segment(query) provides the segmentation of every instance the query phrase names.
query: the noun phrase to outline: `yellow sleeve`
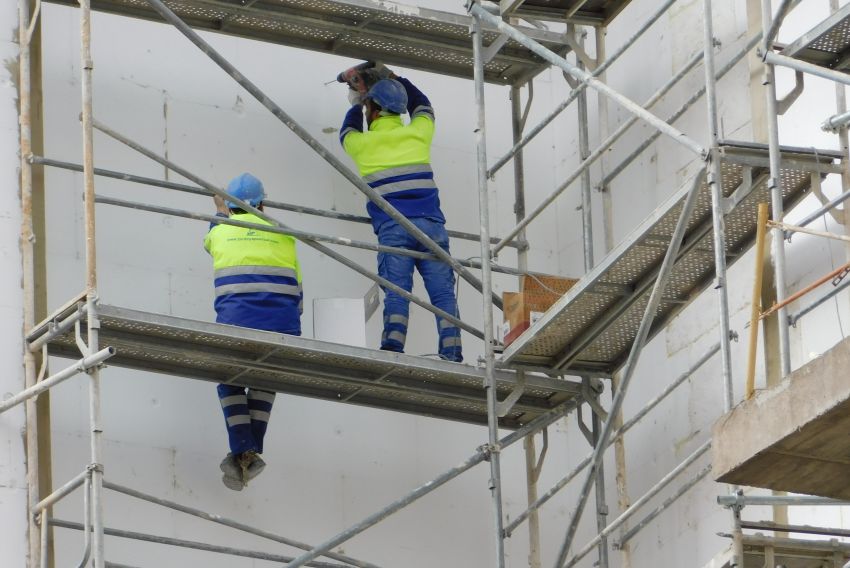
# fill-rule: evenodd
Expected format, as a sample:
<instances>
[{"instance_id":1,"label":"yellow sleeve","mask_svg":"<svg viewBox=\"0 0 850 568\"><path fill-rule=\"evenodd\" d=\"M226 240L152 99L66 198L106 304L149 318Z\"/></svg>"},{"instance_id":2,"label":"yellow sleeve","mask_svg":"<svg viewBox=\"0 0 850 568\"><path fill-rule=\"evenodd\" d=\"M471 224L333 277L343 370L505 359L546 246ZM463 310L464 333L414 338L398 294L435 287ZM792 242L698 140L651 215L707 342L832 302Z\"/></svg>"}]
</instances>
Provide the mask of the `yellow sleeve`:
<instances>
[{"instance_id":1,"label":"yellow sleeve","mask_svg":"<svg viewBox=\"0 0 850 568\"><path fill-rule=\"evenodd\" d=\"M343 148L356 162L357 158L365 144L365 134L362 132L352 131L347 134L343 140Z\"/></svg>"},{"instance_id":2,"label":"yellow sleeve","mask_svg":"<svg viewBox=\"0 0 850 568\"><path fill-rule=\"evenodd\" d=\"M429 145L433 138L435 130L435 123L431 117L424 115L419 115L411 120L409 127L414 129Z\"/></svg>"}]
</instances>

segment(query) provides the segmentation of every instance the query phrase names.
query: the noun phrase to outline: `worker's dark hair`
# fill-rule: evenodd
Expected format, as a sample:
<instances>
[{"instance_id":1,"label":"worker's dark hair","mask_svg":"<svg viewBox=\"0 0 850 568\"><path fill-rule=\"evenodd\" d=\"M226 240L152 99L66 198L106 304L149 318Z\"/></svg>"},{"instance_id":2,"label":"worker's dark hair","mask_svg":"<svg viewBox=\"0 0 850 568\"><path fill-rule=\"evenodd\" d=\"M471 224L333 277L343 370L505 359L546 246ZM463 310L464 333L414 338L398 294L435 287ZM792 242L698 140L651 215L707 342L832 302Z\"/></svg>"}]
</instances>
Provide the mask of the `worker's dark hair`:
<instances>
[{"instance_id":1,"label":"worker's dark hair","mask_svg":"<svg viewBox=\"0 0 850 568\"><path fill-rule=\"evenodd\" d=\"M244 214L249 213L249 212L241 208L229 208L230 212L233 214ZM262 201L255 207L262 212L263 208L263 203Z\"/></svg>"}]
</instances>

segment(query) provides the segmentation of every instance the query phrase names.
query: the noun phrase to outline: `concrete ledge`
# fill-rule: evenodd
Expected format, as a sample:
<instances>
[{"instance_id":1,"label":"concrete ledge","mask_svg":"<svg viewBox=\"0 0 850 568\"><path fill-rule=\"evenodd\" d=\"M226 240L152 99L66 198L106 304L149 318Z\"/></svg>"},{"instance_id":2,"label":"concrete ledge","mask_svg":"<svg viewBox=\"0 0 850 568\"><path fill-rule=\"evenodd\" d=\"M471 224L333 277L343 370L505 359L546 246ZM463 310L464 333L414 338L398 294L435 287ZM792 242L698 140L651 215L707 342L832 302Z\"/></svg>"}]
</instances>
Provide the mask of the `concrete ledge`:
<instances>
[{"instance_id":1,"label":"concrete ledge","mask_svg":"<svg viewBox=\"0 0 850 568\"><path fill-rule=\"evenodd\" d=\"M796 371L780 385L757 393L753 399L743 402L716 423L713 432L713 470L716 480L721 482L850 500L850 337L838 344L825 354Z\"/></svg>"}]
</instances>

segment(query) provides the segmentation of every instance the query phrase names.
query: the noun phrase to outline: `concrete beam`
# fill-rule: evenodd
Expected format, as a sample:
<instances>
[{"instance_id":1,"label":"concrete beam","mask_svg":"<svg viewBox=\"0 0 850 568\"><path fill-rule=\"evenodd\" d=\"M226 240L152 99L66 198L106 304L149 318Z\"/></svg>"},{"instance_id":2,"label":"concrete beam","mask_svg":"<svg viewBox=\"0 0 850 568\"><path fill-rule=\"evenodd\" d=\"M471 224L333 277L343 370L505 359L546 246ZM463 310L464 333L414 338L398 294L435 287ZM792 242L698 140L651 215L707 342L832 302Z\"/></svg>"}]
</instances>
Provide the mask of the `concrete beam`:
<instances>
[{"instance_id":1,"label":"concrete beam","mask_svg":"<svg viewBox=\"0 0 850 568\"><path fill-rule=\"evenodd\" d=\"M716 481L842 499L850 499L850 434L850 337L838 344L826 353L791 374L787 380L769 389L759 392L750 400L743 402L716 423L713 434L713 470Z\"/></svg>"}]
</instances>

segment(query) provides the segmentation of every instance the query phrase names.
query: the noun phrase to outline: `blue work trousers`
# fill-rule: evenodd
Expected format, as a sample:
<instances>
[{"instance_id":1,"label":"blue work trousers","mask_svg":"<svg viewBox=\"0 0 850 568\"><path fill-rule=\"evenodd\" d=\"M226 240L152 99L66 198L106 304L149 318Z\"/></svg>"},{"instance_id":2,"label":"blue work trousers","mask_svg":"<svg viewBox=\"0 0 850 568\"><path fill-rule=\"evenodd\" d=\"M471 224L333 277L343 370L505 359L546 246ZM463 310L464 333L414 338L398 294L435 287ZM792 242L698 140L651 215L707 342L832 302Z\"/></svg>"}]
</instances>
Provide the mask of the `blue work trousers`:
<instances>
[{"instance_id":1,"label":"blue work trousers","mask_svg":"<svg viewBox=\"0 0 850 568\"><path fill-rule=\"evenodd\" d=\"M276 393L229 384L219 384L217 388L218 394L225 420L229 441L230 450L233 455L237 455L249 451L263 452L263 443ZM295 315L291 325L282 325L292 330L288 335L300 335L300 322ZM280 327L281 323L277 322L274 327Z\"/></svg>"},{"instance_id":2,"label":"blue work trousers","mask_svg":"<svg viewBox=\"0 0 850 568\"><path fill-rule=\"evenodd\" d=\"M452 268L444 262L383 253L378 253L378 274L410 293L412 289L414 267L419 271L432 304L450 314L459 315L454 287L455 281ZM403 353L407 333L409 312L409 301L393 291L384 289L384 328L380 349ZM439 335L438 352L442 358L458 362L462 361L460 329L449 321L436 317L437 330ZM431 252L394 221L387 221L378 230L378 240L381 245L398 247L426 253ZM444 250L449 253L449 239L443 223L432 219L419 217L409 219Z\"/></svg>"}]
</instances>

